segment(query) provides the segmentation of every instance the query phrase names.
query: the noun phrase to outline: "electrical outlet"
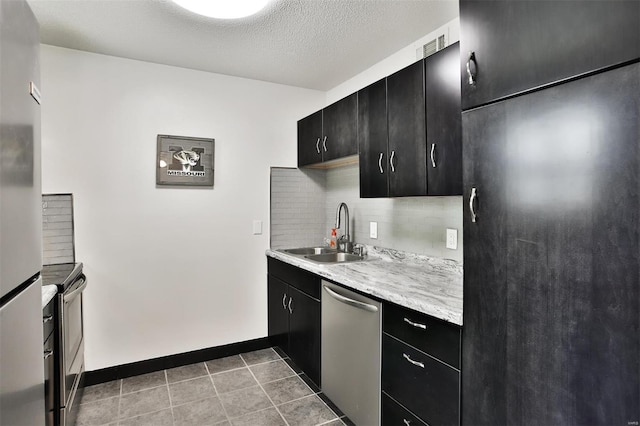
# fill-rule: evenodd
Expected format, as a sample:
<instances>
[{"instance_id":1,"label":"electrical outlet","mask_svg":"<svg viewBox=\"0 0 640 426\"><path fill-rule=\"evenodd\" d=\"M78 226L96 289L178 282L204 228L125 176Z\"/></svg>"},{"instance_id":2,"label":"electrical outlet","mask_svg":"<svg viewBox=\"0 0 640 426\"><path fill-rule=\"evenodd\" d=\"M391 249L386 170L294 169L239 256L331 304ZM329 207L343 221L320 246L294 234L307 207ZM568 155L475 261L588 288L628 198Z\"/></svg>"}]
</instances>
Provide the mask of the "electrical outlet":
<instances>
[{"instance_id":1,"label":"electrical outlet","mask_svg":"<svg viewBox=\"0 0 640 426\"><path fill-rule=\"evenodd\" d=\"M456 250L457 248L457 229L455 229L447 228L446 233L446 248Z\"/></svg>"},{"instance_id":2,"label":"electrical outlet","mask_svg":"<svg viewBox=\"0 0 640 426\"><path fill-rule=\"evenodd\" d=\"M370 222L370 238L375 239L377 239L378 233L377 224L378 226L377 222Z\"/></svg>"},{"instance_id":3,"label":"electrical outlet","mask_svg":"<svg viewBox=\"0 0 640 426\"><path fill-rule=\"evenodd\" d=\"M258 220L254 220L253 223L253 235L261 235L262 233L262 221Z\"/></svg>"}]
</instances>

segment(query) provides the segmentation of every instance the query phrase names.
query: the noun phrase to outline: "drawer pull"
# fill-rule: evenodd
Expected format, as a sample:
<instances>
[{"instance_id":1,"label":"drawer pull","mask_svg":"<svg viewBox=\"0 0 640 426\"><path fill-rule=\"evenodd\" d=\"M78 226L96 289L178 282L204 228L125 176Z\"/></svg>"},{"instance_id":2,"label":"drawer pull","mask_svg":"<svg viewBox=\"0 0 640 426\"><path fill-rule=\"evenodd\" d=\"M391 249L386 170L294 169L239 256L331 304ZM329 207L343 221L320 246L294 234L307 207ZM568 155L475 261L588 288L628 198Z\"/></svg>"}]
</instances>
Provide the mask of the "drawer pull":
<instances>
[{"instance_id":1,"label":"drawer pull","mask_svg":"<svg viewBox=\"0 0 640 426\"><path fill-rule=\"evenodd\" d=\"M404 316L404 321L414 327L423 329L424 330L428 329L426 328L428 327L424 324L417 323L412 321L405 317Z\"/></svg>"},{"instance_id":2,"label":"drawer pull","mask_svg":"<svg viewBox=\"0 0 640 426\"><path fill-rule=\"evenodd\" d=\"M53 315L48 315L44 317L43 318L43 323L47 323L52 321L53 319Z\"/></svg>"},{"instance_id":3,"label":"drawer pull","mask_svg":"<svg viewBox=\"0 0 640 426\"><path fill-rule=\"evenodd\" d=\"M45 350L44 353L44 358L45 360L52 356L53 355L53 351L51 350Z\"/></svg>"},{"instance_id":4,"label":"drawer pull","mask_svg":"<svg viewBox=\"0 0 640 426\"><path fill-rule=\"evenodd\" d=\"M410 421L406 419L403 419L403 421L406 426L410 426Z\"/></svg>"},{"instance_id":5,"label":"drawer pull","mask_svg":"<svg viewBox=\"0 0 640 426\"><path fill-rule=\"evenodd\" d=\"M419 367L424 368L424 364L421 362L415 361L410 358L410 356L404 353L403 352L403 357L409 362L414 365Z\"/></svg>"}]
</instances>

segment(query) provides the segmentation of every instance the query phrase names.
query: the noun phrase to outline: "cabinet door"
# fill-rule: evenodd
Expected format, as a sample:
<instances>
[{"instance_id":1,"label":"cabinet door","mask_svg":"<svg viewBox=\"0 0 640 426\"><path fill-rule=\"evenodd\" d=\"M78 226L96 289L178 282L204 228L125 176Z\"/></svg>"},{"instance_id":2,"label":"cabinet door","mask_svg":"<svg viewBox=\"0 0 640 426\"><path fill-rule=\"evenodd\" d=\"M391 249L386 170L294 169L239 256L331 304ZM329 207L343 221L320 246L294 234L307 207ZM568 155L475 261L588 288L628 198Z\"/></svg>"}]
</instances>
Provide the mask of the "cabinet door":
<instances>
[{"instance_id":1,"label":"cabinet door","mask_svg":"<svg viewBox=\"0 0 640 426\"><path fill-rule=\"evenodd\" d=\"M353 94L323 109L323 134L322 149L323 161L326 161L358 154L357 139L357 126L356 122L357 116L357 93Z\"/></svg>"},{"instance_id":2,"label":"cabinet door","mask_svg":"<svg viewBox=\"0 0 640 426\"><path fill-rule=\"evenodd\" d=\"M322 110L313 114L298 121L298 167L322 162Z\"/></svg>"},{"instance_id":3,"label":"cabinet door","mask_svg":"<svg viewBox=\"0 0 640 426\"><path fill-rule=\"evenodd\" d=\"M390 170L388 160L388 137L386 95L386 78L358 91L358 136L360 179L360 194L361 198L374 197L388 197L388 177Z\"/></svg>"},{"instance_id":4,"label":"cabinet door","mask_svg":"<svg viewBox=\"0 0 640 426\"><path fill-rule=\"evenodd\" d=\"M268 335L272 345L278 346L283 350L288 353L289 313L287 309L287 305L290 295L288 291L288 285L275 277L269 276L268 279Z\"/></svg>"},{"instance_id":5,"label":"cabinet door","mask_svg":"<svg viewBox=\"0 0 640 426\"><path fill-rule=\"evenodd\" d=\"M640 98L640 64L634 64L465 113L465 179L481 173L498 175L503 183L496 183L503 197L498 208L484 205L493 188L479 188L477 224L465 220L465 297L463 351L463 381L464 421L477 424L614 424L637 421L639 414L640 337L637 331L640 305L639 247L640 177ZM483 161L482 148L501 146L500 162ZM481 259L481 252L491 252L507 262L497 270L494 259ZM490 235L503 229L499 252L487 244L496 244ZM467 174L467 155L478 156L474 161ZM474 398L480 391L484 398ZM468 145L479 147L467 151Z\"/></svg>"},{"instance_id":6,"label":"cabinet door","mask_svg":"<svg viewBox=\"0 0 640 426\"><path fill-rule=\"evenodd\" d=\"M425 110L424 87L424 61L420 61L387 77L387 98L389 145L389 162L391 169L389 180L389 191L391 196L412 196L427 195Z\"/></svg>"},{"instance_id":7,"label":"cabinet door","mask_svg":"<svg viewBox=\"0 0 640 426\"><path fill-rule=\"evenodd\" d=\"M457 43L425 59L426 96L426 123L428 156L427 161L427 187L429 195L443 196L448 195L462 195L462 172L461 95L460 82L458 77L459 55L459 44Z\"/></svg>"},{"instance_id":8,"label":"cabinet door","mask_svg":"<svg viewBox=\"0 0 640 426\"><path fill-rule=\"evenodd\" d=\"M569 1L496 1L460 0L461 32L462 106L465 110L513 94L640 57L640 3L636 0L625 1L595 0ZM466 67L469 52L475 52L477 71L476 85L469 85Z\"/></svg>"},{"instance_id":9,"label":"cabinet door","mask_svg":"<svg viewBox=\"0 0 640 426\"><path fill-rule=\"evenodd\" d=\"M292 298L291 305L289 328L289 354L294 363L300 367L317 385L320 385L320 372L321 308L320 301L312 298L293 287L289 286L290 297Z\"/></svg>"}]
</instances>

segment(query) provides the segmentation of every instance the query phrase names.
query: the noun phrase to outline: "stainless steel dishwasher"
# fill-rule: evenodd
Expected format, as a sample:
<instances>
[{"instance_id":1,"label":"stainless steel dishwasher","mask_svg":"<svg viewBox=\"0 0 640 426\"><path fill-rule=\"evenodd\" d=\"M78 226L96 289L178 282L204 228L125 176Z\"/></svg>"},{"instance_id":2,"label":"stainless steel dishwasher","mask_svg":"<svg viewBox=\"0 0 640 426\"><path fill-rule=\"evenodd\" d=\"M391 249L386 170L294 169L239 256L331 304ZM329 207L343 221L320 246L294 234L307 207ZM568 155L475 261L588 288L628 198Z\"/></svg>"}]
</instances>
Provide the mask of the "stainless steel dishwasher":
<instances>
[{"instance_id":1,"label":"stainless steel dishwasher","mask_svg":"<svg viewBox=\"0 0 640 426\"><path fill-rule=\"evenodd\" d=\"M322 281L322 317L321 382L323 392L358 426L380 425L381 371L381 303L326 281Z\"/></svg>"}]
</instances>

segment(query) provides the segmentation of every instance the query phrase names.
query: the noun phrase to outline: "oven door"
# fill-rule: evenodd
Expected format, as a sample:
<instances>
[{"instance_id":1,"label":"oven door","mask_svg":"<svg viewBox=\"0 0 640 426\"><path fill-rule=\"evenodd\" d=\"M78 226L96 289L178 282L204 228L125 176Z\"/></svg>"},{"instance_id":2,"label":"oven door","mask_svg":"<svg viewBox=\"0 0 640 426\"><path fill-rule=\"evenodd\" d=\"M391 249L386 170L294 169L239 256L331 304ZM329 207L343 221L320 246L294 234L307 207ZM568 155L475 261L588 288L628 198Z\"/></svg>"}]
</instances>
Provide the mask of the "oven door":
<instances>
[{"instance_id":1,"label":"oven door","mask_svg":"<svg viewBox=\"0 0 640 426\"><path fill-rule=\"evenodd\" d=\"M61 372L62 376L61 385L61 406L65 407L65 411L69 412L73 405L73 399L79 384L84 367L84 348L83 325L83 291L87 284L86 277L82 274L61 296L61 345L62 349L61 358Z\"/></svg>"}]
</instances>

